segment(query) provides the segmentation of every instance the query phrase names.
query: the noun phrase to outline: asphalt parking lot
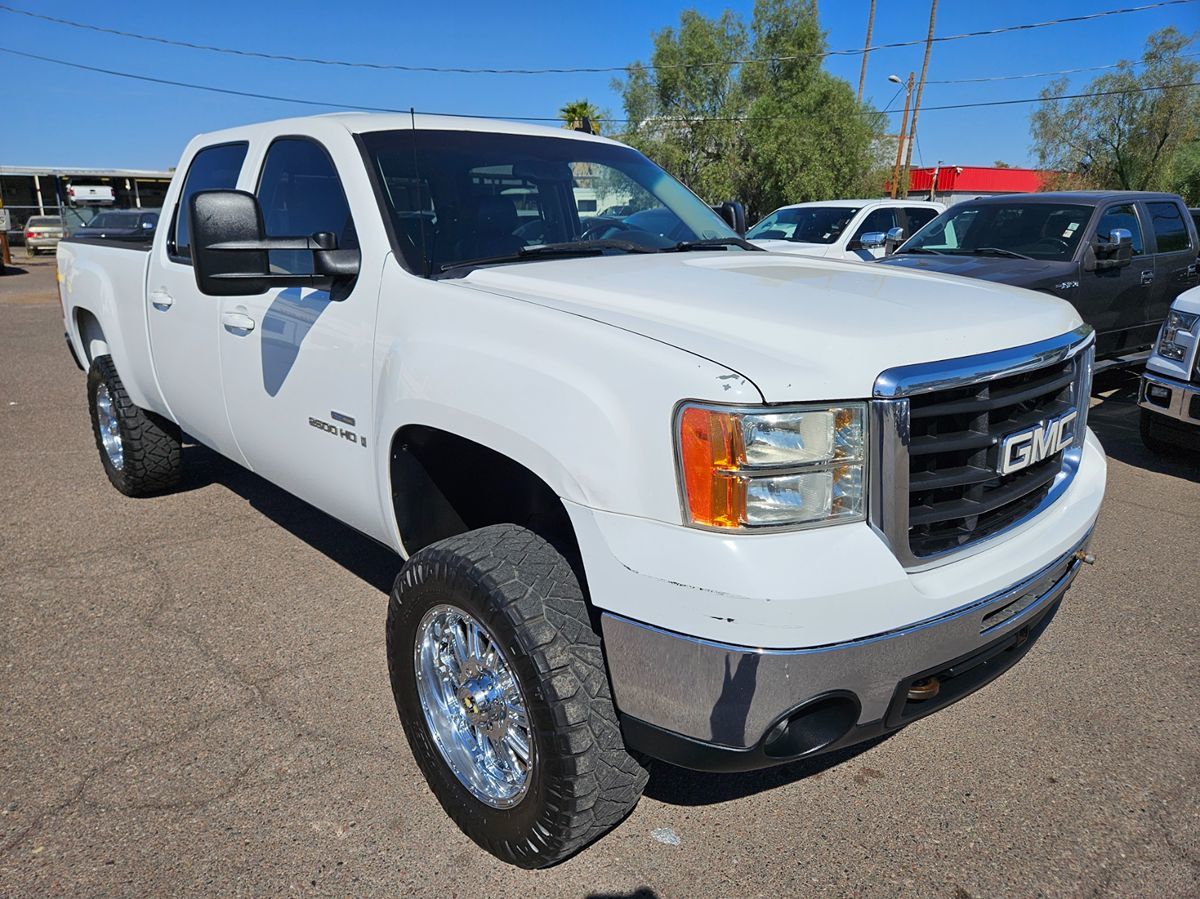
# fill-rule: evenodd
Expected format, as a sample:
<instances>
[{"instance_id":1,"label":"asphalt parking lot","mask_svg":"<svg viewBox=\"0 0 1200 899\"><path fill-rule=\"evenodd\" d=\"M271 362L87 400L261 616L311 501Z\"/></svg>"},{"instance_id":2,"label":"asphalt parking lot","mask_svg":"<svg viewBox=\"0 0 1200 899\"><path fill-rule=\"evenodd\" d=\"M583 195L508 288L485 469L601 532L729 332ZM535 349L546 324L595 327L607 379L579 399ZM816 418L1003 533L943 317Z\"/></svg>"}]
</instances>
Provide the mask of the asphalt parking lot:
<instances>
[{"instance_id":1,"label":"asphalt parking lot","mask_svg":"<svg viewBox=\"0 0 1200 899\"><path fill-rule=\"evenodd\" d=\"M771 772L716 777L660 767L635 812L614 833L557 868L533 873L504 867L460 834L428 791L408 750L390 696L382 641L386 598L399 561L380 547L202 447L187 448L188 479L176 495L147 500L124 499L105 480L90 433L83 379L64 348L52 256L28 261L18 250L13 274L0 278L0 805L0 896L218 895L661 896L1200 896L1200 676L1200 460L1154 458L1139 443L1131 377L1105 377L1090 420L1110 454L1108 498L1092 547L1098 564L1082 573L1051 628L1019 667L959 704L865 749Z\"/></svg>"}]
</instances>

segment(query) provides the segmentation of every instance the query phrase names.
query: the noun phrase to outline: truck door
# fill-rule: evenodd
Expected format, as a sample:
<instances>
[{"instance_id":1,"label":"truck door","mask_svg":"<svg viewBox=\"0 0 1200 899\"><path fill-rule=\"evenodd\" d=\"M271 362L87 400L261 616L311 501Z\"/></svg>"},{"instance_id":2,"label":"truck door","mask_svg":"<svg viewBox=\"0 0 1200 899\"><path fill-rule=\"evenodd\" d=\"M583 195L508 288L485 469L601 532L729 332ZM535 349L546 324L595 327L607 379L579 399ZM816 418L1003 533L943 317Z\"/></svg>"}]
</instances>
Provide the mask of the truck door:
<instances>
[{"instance_id":1,"label":"truck door","mask_svg":"<svg viewBox=\"0 0 1200 899\"><path fill-rule=\"evenodd\" d=\"M186 211L188 199L199 190L235 188L249 146L246 142L213 145L200 150L193 156L173 210L166 239L156 242L146 284L147 321L156 376L171 416L192 437L228 457L244 463L234 441L222 394L218 339L218 301L198 292L192 268Z\"/></svg>"},{"instance_id":2,"label":"truck door","mask_svg":"<svg viewBox=\"0 0 1200 899\"><path fill-rule=\"evenodd\" d=\"M1097 354L1102 356L1136 351L1148 313L1149 296L1153 279L1153 260L1147 253L1144 235L1136 203L1112 203L1103 208L1098 218L1092 241L1103 247L1111 230L1122 227L1132 234L1132 262L1126 267L1080 272L1079 299L1074 303L1086 321L1093 325L1097 333Z\"/></svg>"},{"instance_id":3,"label":"truck door","mask_svg":"<svg viewBox=\"0 0 1200 899\"><path fill-rule=\"evenodd\" d=\"M239 447L253 471L366 533L380 536L379 505L373 461L377 452L372 435L372 354L378 290L383 253L375 259L362 258L359 275L348 293L334 300L328 291L296 287L274 288L261 295L220 297L219 341L226 408ZM292 237L332 231L342 249L359 248L355 219L378 221L375 207L352 210L332 159L323 145L305 136L274 139L265 154L256 187L267 237ZM269 260L273 272L312 273L312 253L301 251L271 251Z\"/></svg>"},{"instance_id":4,"label":"truck door","mask_svg":"<svg viewBox=\"0 0 1200 899\"><path fill-rule=\"evenodd\" d=\"M1149 312L1144 337L1147 344L1155 341L1161 322L1165 319L1174 300L1180 293L1200 283L1200 278L1197 274L1197 259L1198 249L1186 216L1186 212L1175 200L1145 202L1155 241L1154 278L1150 293Z\"/></svg>"}]
</instances>

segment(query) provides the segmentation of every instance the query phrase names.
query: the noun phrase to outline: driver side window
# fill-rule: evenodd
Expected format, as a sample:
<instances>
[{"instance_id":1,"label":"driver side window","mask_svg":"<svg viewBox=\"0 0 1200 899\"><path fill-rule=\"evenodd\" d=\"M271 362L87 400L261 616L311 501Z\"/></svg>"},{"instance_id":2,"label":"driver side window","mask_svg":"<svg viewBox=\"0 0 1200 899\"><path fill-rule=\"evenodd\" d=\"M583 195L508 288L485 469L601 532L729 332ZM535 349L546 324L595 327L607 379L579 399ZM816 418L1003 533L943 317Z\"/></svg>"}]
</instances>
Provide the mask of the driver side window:
<instances>
[{"instance_id":1,"label":"driver side window","mask_svg":"<svg viewBox=\"0 0 1200 899\"><path fill-rule=\"evenodd\" d=\"M860 241L864 234L875 232L885 233L896 226L895 209L891 207L880 207L870 212L855 233L851 241Z\"/></svg>"},{"instance_id":2,"label":"driver side window","mask_svg":"<svg viewBox=\"0 0 1200 899\"><path fill-rule=\"evenodd\" d=\"M1132 236L1132 252L1135 257L1143 254L1143 239L1139 221L1133 203L1107 207L1098 223L1096 232L1098 240L1102 243L1107 243L1109 233L1116 228L1122 228L1128 230Z\"/></svg>"},{"instance_id":3,"label":"driver side window","mask_svg":"<svg viewBox=\"0 0 1200 899\"><path fill-rule=\"evenodd\" d=\"M332 232L340 249L358 249L359 243L347 200L332 160L321 145L307 138L281 138L271 144L264 162L257 193L263 216L264 229L267 237L307 237L318 232ZM268 254L272 271L294 274L310 274L313 270L313 253L301 250L273 250Z\"/></svg>"}]
</instances>

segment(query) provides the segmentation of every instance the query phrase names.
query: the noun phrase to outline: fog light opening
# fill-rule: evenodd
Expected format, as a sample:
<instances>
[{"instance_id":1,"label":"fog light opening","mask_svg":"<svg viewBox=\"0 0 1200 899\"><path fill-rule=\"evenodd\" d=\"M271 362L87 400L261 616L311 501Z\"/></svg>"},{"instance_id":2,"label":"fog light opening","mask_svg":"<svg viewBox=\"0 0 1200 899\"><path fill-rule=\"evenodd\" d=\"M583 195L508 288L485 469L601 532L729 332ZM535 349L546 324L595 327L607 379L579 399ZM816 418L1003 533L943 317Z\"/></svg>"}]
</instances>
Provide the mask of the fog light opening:
<instances>
[{"instance_id":1,"label":"fog light opening","mask_svg":"<svg viewBox=\"0 0 1200 899\"><path fill-rule=\"evenodd\" d=\"M860 705L857 697L849 693L839 693L822 696L810 701L784 718L771 728L763 744L763 752L771 758L792 758L816 752L837 742L855 726L860 712Z\"/></svg>"}]
</instances>

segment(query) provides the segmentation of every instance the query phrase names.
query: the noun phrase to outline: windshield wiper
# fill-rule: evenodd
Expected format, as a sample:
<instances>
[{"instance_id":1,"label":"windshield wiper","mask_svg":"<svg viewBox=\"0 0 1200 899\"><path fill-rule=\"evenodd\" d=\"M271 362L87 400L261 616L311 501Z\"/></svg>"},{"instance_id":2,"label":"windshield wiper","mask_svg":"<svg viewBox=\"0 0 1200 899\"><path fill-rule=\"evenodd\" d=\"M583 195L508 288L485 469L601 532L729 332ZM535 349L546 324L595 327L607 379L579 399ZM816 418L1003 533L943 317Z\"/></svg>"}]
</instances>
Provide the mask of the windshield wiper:
<instances>
[{"instance_id":1,"label":"windshield wiper","mask_svg":"<svg viewBox=\"0 0 1200 899\"><path fill-rule=\"evenodd\" d=\"M590 256L601 255L607 250L617 250L633 253L653 253L658 251L629 241L605 239L532 245L520 248L516 253L465 260L443 264L440 269L443 272L466 267L474 267L519 262L537 258L552 257L568 258L575 256Z\"/></svg>"},{"instance_id":2,"label":"windshield wiper","mask_svg":"<svg viewBox=\"0 0 1200 899\"><path fill-rule=\"evenodd\" d=\"M971 253L975 255L998 256L1028 260L1032 260L1032 257L1015 252L1007 249L996 247L980 247L972 250Z\"/></svg>"},{"instance_id":3,"label":"windshield wiper","mask_svg":"<svg viewBox=\"0 0 1200 899\"><path fill-rule=\"evenodd\" d=\"M733 246L746 250L766 251L741 237L726 237L677 242L673 247L664 248L663 252L683 252L697 250L709 250L724 249Z\"/></svg>"}]
</instances>

